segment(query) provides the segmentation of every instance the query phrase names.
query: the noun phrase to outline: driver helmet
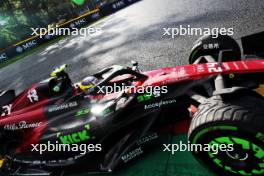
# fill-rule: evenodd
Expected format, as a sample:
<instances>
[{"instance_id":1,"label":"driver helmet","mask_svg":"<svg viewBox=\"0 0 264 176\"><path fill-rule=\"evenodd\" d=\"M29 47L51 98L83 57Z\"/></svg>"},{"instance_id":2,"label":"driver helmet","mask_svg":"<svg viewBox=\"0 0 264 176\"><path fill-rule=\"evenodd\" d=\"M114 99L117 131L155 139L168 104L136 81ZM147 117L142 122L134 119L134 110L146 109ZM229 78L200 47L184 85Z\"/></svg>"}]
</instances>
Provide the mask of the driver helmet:
<instances>
[{"instance_id":1,"label":"driver helmet","mask_svg":"<svg viewBox=\"0 0 264 176\"><path fill-rule=\"evenodd\" d=\"M98 79L94 76L88 76L82 80L79 85L79 87L82 91L86 91L92 88L98 83Z\"/></svg>"}]
</instances>

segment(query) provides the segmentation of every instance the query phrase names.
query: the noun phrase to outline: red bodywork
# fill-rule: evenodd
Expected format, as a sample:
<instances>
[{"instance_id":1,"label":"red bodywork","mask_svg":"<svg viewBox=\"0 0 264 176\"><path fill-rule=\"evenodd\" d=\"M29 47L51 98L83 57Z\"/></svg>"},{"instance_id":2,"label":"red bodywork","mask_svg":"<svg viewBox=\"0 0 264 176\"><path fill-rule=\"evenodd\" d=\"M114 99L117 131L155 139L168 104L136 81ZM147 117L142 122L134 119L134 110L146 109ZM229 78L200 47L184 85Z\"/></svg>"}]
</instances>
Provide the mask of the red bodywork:
<instances>
[{"instance_id":1,"label":"red bodywork","mask_svg":"<svg viewBox=\"0 0 264 176\"><path fill-rule=\"evenodd\" d=\"M244 73L251 73L264 72L264 60L246 60L248 61L243 61L225 62L221 63L221 67L219 67L218 63L214 63L196 64L180 66L165 68L161 68L153 71L149 71L142 73L149 77L140 81L134 83L135 86L160 86L172 84L176 84L180 82L200 79L219 74ZM16 98L12 104L12 109L10 114L5 116L1 117L0 122L0 126L3 127L8 124L17 124L22 121L29 123L34 123L41 122L41 126L34 128L26 129L27 131L23 133L24 142L18 150L19 151L25 147L31 144L37 143L39 138L46 127L47 123L47 119L44 114L44 106L49 103L49 99L39 94L39 101L35 102L30 102L27 96L29 91L36 88L37 83L30 88L24 91L18 96ZM116 79L119 81L127 78L127 76L122 78L122 76Z\"/></svg>"},{"instance_id":2,"label":"red bodywork","mask_svg":"<svg viewBox=\"0 0 264 176\"><path fill-rule=\"evenodd\" d=\"M240 74L245 73L251 73L264 72L264 61L262 60L249 60L245 61L223 62L219 68L218 63L195 64L165 68L158 69L153 71L145 72L144 74L148 75L148 79L142 84L148 86L149 85L153 86L158 85L158 86L162 85L175 84L182 81L196 80L200 79L214 75L221 74L227 74L236 73Z\"/></svg>"}]
</instances>

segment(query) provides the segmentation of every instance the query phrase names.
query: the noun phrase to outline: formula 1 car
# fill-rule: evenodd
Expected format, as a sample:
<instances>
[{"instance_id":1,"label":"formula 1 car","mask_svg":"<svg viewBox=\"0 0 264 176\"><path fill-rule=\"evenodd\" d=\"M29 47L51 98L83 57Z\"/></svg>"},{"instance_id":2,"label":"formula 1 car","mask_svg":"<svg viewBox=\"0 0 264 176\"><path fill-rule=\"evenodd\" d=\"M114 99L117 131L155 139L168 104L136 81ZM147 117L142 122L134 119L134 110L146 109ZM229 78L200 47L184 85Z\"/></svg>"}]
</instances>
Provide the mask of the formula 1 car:
<instances>
[{"instance_id":1,"label":"formula 1 car","mask_svg":"<svg viewBox=\"0 0 264 176\"><path fill-rule=\"evenodd\" d=\"M264 76L264 60L261 60L262 52L256 41L252 42L253 39L260 39L263 33L242 38L243 47L247 57L241 56L240 47L231 37L221 36L214 38L207 36L200 39L196 42L190 56L190 64L188 65L157 69L152 71L139 71L137 63L133 63L133 67L112 66L93 75L99 80L94 86L87 91L80 91L78 86L72 84L65 70L65 66L58 68L56 78L53 77L33 85L16 96L14 90L0 91L0 116L0 154L4 160L1 170L1 175L58 175L82 173L104 173L113 172L122 165L142 155L147 147L153 147L157 145L149 145L159 137L160 128L172 123L177 123L183 116L189 118L189 106L197 107L191 122L188 135L191 144L207 144L211 145L232 144L233 150L220 151L216 153L201 151L192 151L195 157L219 175L264 175L264 109L264 98L254 90L262 84ZM101 87L118 85L130 87L117 92L107 93L100 91ZM156 88L152 93L143 91L150 87L166 88L166 92ZM80 146L85 147L85 152L80 152ZM167 118L166 112L170 112L171 118ZM248 42L253 47L247 46Z\"/></svg>"}]
</instances>

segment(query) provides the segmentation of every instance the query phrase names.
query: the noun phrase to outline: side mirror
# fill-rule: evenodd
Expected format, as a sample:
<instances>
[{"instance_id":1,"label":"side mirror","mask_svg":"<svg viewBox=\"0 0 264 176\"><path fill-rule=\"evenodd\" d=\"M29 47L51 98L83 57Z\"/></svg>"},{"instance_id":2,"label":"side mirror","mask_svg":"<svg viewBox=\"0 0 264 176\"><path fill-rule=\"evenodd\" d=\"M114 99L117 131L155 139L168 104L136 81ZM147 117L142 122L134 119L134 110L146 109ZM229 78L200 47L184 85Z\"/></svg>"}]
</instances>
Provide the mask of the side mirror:
<instances>
[{"instance_id":1,"label":"side mirror","mask_svg":"<svg viewBox=\"0 0 264 176\"><path fill-rule=\"evenodd\" d=\"M132 59L131 64L134 66L138 66L138 62L137 62L133 60Z\"/></svg>"},{"instance_id":2,"label":"side mirror","mask_svg":"<svg viewBox=\"0 0 264 176\"><path fill-rule=\"evenodd\" d=\"M132 66L132 70L139 72L140 72L139 66L138 62L137 62L133 60L132 59L131 63L133 67Z\"/></svg>"}]
</instances>

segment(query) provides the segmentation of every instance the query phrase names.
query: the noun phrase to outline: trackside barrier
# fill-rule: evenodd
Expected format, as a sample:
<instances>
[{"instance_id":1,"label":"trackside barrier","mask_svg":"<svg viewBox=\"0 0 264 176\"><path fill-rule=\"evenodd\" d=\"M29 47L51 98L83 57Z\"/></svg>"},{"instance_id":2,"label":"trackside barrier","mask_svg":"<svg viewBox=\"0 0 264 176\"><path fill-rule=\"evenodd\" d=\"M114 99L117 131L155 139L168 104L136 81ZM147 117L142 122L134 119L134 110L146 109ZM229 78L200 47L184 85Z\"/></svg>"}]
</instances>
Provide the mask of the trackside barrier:
<instances>
[{"instance_id":1,"label":"trackside barrier","mask_svg":"<svg viewBox=\"0 0 264 176\"><path fill-rule=\"evenodd\" d=\"M68 29L76 28L80 28L88 25L96 21L97 21L103 17L109 15L118 11L140 0L118 0L114 2L109 4L105 5L99 9L94 10L69 21L62 24L57 27L62 28L70 28ZM0 51L0 64L5 62L14 57L31 50L43 44L53 40L59 37L60 36L52 35L45 35L44 37L36 36L31 37L25 40L11 46L5 49Z\"/></svg>"},{"instance_id":2,"label":"trackside barrier","mask_svg":"<svg viewBox=\"0 0 264 176\"><path fill-rule=\"evenodd\" d=\"M122 9L136 2L141 1L139 0L117 0L117 1L107 4L99 9L104 16L109 15L118 11L121 9Z\"/></svg>"},{"instance_id":3,"label":"trackside barrier","mask_svg":"<svg viewBox=\"0 0 264 176\"><path fill-rule=\"evenodd\" d=\"M0 63L2 63L18 55L31 50L47 42L59 37L60 36L52 35L46 35L43 37L37 36L33 36L23 41L9 47L2 51L0 51ZM75 28L80 28L89 24L96 21L102 17L102 16L99 10L98 9L93 11L92 11L81 16L75 19L69 21L65 23L58 26L60 28L70 28L68 29Z\"/></svg>"}]
</instances>

